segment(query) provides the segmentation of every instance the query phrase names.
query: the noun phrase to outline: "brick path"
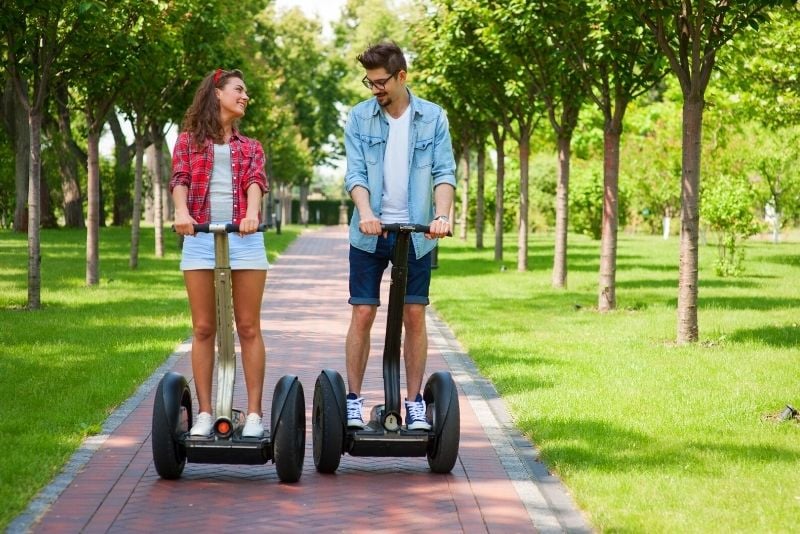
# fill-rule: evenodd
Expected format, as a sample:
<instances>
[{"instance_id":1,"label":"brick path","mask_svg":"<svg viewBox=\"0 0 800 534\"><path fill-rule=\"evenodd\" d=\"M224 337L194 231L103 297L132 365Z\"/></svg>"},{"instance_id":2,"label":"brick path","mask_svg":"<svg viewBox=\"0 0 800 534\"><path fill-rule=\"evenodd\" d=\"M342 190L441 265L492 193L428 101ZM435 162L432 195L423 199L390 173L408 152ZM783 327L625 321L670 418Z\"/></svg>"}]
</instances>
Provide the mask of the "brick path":
<instances>
[{"instance_id":1,"label":"brick path","mask_svg":"<svg viewBox=\"0 0 800 534\"><path fill-rule=\"evenodd\" d=\"M450 476L431 474L425 458L369 458L344 456L336 475L321 475L315 471L311 450L311 404L316 376L323 367L337 368L344 375L343 342L349 319L347 300L347 240L341 227L304 233L283 255L269 274L261 322L269 354L264 404L267 413L276 378L285 373L297 373L305 389L307 412L307 445L303 476L298 484L281 484L271 463L261 466L187 464L181 480L162 481L155 472L149 440L154 387L165 371L172 368L191 379L188 343L182 344L169 359L104 425L103 433L87 441L60 474L9 527L9 532L182 532L245 531L404 532L419 530L442 532L591 532L589 527L558 480L536 458L536 449L514 429L505 408L490 383L482 378L445 325L429 310L429 372L449 368L460 388L461 436L459 460ZM372 352L362 393L366 400L365 413L382 399L381 360L388 283L384 283L384 294L372 338ZM243 379L239 373L233 407L244 407Z\"/></svg>"}]
</instances>

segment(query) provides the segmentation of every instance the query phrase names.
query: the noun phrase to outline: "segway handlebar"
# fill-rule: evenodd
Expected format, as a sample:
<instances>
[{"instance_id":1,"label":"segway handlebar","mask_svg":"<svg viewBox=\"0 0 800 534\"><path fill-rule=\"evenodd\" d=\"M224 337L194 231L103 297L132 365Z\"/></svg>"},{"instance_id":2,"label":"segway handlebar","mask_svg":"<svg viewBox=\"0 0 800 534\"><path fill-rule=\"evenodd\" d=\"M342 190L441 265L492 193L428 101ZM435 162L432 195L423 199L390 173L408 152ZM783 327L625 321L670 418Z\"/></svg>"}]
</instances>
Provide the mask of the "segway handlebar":
<instances>
[{"instance_id":1,"label":"segway handlebar","mask_svg":"<svg viewBox=\"0 0 800 534\"><path fill-rule=\"evenodd\" d=\"M381 228L383 231L394 232L421 233L430 233L430 226L417 224L405 223L391 223L387 224L381 224ZM449 232L446 235L451 237L453 233Z\"/></svg>"},{"instance_id":2,"label":"segway handlebar","mask_svg":"<svg viewBox=\"0 0 800 534\"><path fill-rule=\"evenodd\" d=\"M239 224L227 223L203 223L201 224L193 224L193 226L195 233L239 233ZM259 232L264 232L268 229L268 225L264 224L260 224L256 231ZM175 229L173 224L172 230L174 233Z\"/></svg>"}]
</instances>

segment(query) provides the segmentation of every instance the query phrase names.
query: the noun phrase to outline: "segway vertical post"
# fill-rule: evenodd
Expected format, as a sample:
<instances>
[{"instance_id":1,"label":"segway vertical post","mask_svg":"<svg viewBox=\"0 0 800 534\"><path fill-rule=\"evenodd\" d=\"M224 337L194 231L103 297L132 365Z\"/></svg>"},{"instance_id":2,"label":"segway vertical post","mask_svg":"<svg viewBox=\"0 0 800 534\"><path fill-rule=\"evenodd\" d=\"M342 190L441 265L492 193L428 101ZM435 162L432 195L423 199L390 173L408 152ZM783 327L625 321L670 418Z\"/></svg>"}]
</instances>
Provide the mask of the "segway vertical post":
<instances>
[{"instance_id":1,"label":"segway vertical post","mask_svg":"<svg viewBox=\"0 0 800 534\"><path fill-rule=\"evenodd\" d=\"M385 407L382 417L381 423L389 432L398 430L402 422L401 416L400 387L400 357L401 353L403 318L407 280L408 263L407 258L410 242L410 227L405 231L398 231L394 253L389 296L389 307L387 315L387 328L385 338L383 357L383 364Z\"/></svg>"},{"instance_id":2,"label":"segway vertical post","mask_svg":"<svg viewBox=\"0 0 800 534\"><path fill-rule=\"evenodd\" d=\"M229 258L229 245L227 232L214 232L214 238L216 262L214 272L214 277L217 313L216 313L218 357L219 359L216 402L216 410L217 416L233 420L232 406L236 367L233 332L232 288L231 279L231 270Z\"/></svg>"}]
</instances>

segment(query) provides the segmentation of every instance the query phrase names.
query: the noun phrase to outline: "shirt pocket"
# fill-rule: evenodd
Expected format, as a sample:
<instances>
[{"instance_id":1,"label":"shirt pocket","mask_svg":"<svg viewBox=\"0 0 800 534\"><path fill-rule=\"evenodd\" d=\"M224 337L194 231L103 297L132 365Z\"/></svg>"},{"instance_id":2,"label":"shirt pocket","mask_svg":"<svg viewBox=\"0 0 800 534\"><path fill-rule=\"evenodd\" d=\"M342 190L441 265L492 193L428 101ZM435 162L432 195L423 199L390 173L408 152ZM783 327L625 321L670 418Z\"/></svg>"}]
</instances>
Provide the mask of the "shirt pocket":
<instances>
[{"instance_id":1,"label":"shirt pocket","mask_svg":"<svg viewBox=\"0 0 800 534\"><path fill-rule=\"evenodd\" d=\"M374 165L378 163L382 158L384 142L382 138L373 136L361 135L360 137L365 160L369 164Z\"/></svg>"},{"instance_id":2,"label":"shirt pocket","mask_svg":"<svg viewBox=\"0 0 800 534\"><path fill-rule=\"evenodd\" d=\"M433 158L433 138L424 139L416 141L414 148L413 161L415 166L419 168L429 167L432 166Z\"/></svg>"}]
</instances>

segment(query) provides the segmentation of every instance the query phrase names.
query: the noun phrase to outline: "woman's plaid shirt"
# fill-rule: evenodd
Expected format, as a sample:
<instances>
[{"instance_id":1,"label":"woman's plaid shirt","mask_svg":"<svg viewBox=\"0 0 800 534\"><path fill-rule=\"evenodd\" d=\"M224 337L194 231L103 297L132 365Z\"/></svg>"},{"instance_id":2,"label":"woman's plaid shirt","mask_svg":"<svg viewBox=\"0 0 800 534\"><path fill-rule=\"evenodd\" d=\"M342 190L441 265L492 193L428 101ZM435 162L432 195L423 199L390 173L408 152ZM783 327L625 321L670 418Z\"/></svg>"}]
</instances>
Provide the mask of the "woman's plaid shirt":
<instances>
[{"instance_id":1,"label":"woman's plaid shirt","mask_svg":"<svg viewBox=\"0 0 800 534\"><path fill-rule=\"evenodd\" d=\"M183 132L179 134L174 148L172 160L173 173L169 185L170 191L180 184L188 188L187 202L190 215L200 224L210 222L211 209L209 195L209 187L213 165L213 144L209 138L202 146L195 146L189 133ZM258 141L244 136L235 129L230 139L233 185L233 223L237 224L245 217L247 209L247 189L254 183L258 184L263 192L269 191L265 170L265 158L262 146Z\"/></svg>"}]
</instances>

